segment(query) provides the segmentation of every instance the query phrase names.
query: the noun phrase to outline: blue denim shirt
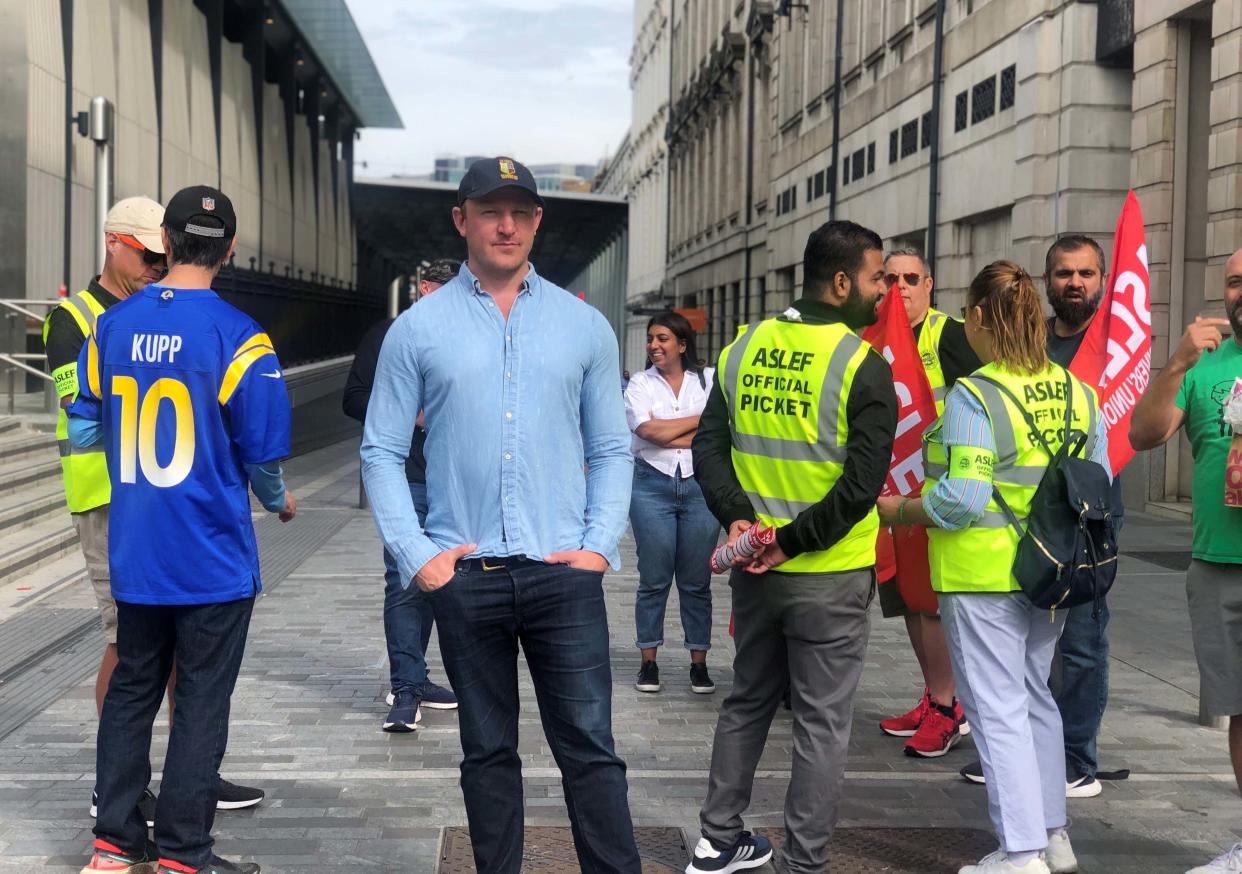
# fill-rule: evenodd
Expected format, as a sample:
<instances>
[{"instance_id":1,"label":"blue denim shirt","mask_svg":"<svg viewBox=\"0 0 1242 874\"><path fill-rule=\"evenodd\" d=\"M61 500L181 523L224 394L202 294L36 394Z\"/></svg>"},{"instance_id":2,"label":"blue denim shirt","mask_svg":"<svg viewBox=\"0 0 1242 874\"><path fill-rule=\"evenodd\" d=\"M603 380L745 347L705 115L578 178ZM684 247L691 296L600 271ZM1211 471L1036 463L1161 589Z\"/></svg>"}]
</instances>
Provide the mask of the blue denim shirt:
<instances>
[{"instance_id":1,"label":"blue denim shirt","mask_svg":"<svg viewBox=\"0 0 1242 874\"><path fill-rule=\"evenodd\" d=\"M616 337L601 312L537 275L531 266L507 320L464 263L457 277L398 317L384 341L369 403L361 452L363 478L380 535L397 562L404 586L438 551L476 542L475 556L527 556L538 560L553 552L583 549L603 554L614 569L619 567L618 543L627 520L632 476L630 436L617 383L619 366ZM418 410L425 410L428 511L425 531L418 523L403 467Z\"/></svg>"}]
</instances>

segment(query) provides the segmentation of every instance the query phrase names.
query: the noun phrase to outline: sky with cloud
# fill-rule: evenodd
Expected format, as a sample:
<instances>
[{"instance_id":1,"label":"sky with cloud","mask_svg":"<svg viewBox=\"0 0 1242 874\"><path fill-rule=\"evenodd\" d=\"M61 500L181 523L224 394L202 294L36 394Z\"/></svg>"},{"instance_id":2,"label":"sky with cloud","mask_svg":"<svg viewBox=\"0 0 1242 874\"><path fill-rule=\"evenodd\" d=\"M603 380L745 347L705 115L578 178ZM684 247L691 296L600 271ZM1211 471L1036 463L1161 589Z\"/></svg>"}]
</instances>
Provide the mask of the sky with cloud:
<instances>
[{"instance_id":1,"label":"sky with cloud","mask_svg":"<svg viewBox=\"0 0 1242 874\"><path fill-rule=\"evenodd\" d=\"M356 151L359 175L377 176L429 172L438 153L511 154L526 163L594 163L618 146L629 126L630 100L628 60L633 38L633 0L346 0L406 128L400 131L363 129Z\"/></svg>"}]
</instances>

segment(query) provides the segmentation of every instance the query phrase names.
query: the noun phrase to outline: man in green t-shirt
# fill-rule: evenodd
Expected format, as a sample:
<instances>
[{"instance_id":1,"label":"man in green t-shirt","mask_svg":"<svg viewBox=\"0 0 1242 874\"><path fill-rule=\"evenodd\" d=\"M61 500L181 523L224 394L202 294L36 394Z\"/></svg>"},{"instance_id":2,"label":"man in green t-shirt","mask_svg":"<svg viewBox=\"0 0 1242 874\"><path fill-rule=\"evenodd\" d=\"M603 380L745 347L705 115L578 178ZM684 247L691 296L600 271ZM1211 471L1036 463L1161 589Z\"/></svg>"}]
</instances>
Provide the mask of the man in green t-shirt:
<instances>
[{"instance_id":1,"label":"man in green t-shirt","mask_svg":"<svg viewBox=\"0 0 1242 874\"><path fill-rule=\"evenodd\" d=\"M1224 406L1242 373L1242 253L1239 249L1226 263L1224 301L1227 319L1198 317L1187 329L1178 346L1133 413L1129 438L1136 449L1150 449L1165 442L1184 425L1190 442L1194 464L1192 504L1193 512L1193 549L1186 584L1193 640L1201 679L1202 702L1206 713L1230 717L1229 742L1234 774L1242 791L1242 507L1225 506L1225 475L1227 456L1235 431L1223 418ZM1242 874L1242 842L1207 866L1194 868L1186 874ZM1232 329L1232 338L1221 334L1224 328Z\"/></svg>"}]
</instances>

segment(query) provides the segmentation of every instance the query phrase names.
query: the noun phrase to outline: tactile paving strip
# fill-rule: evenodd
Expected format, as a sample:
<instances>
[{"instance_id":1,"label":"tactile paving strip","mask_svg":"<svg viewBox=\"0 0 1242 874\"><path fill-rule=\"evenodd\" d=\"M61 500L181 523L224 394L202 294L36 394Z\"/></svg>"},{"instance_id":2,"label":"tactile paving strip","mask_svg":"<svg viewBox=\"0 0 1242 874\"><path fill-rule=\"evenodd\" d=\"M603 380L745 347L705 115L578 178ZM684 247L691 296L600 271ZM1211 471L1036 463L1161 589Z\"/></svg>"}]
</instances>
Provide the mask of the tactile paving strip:
<instances>
[{"instance_id":1,"label":"tactile paving strip","mask_svg":"<svg viewBox=\"0 0 1242 874\"><path fill-rule=\"evenodd\" d=\"M934 874L938 872L954 872L964 865L974 863L997 848L996 838L990 833L975 829L933 828L840 828L835 831L829 845L829 861L826 869L836 874ZM755 832L768 838L775 848L784 844L785 829L756 828Z\"/></svg>"},{"instance_id":2,"label":"tactile paving strip","mask_svg":"<svg viewBox=\"0 0 1242 874\"><path fill-rule=\"evenodd\" d=\"M580 874L570 827L526 827L525 832L522 874ZM642 874L680 874L688 863L688 854L679 828L642 827L634 829L642 864ZM476 874L469 832L466 828L453 827L445 829L438 873L443 874Z\"/></svg>"},{"instance_id":3,"label":"tactile paving strip","mask_svg":"<svg viewBox=\"0 0 1242 874\"><path fill-rule=\"evenodd\" d=\"M13 732L58 697L66 693L98 666L101 640L98 636L99 616L95 609L64 609L38 604L0 624L0 739ZM260 550L261 572L265 591L270 591L341 529L355 515L353 510L325 508L301 514L293 525L283 526L273 514L259 518L255 525Z\"/></svg>"}]
</instances>

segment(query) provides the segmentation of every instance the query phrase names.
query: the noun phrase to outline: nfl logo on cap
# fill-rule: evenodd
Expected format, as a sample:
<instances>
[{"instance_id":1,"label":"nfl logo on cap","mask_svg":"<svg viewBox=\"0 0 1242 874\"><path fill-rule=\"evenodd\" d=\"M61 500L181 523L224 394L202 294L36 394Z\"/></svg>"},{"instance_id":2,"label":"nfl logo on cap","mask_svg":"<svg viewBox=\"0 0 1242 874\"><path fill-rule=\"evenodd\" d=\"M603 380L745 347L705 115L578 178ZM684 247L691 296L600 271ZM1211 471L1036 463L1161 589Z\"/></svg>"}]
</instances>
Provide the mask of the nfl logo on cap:
<instances>
[{"instance_id":1,"label":"nfl logo on cap","mask_svg":"<svg viewBox=\"0 0 1242 874\"><path fill-rule=\"evenodd\" d=\"M202 197L202 208L207 211L214 211L215 207L215 201L213 197Z\"/></svg>"}]
</instances>

